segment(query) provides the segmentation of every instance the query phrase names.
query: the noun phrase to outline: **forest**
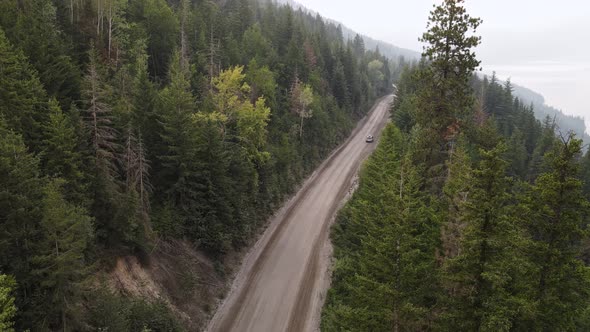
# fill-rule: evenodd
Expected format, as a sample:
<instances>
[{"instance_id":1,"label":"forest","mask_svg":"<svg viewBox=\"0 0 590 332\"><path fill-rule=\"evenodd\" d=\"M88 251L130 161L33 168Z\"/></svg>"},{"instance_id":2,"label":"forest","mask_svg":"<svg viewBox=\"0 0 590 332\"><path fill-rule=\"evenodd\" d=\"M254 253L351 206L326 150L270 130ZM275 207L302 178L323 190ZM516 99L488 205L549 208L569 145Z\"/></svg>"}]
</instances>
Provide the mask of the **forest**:
<instances>
[{"instance_id":1,"label":"forest","mask_svg":"<svg viewBox=\"0 0 590 332\"><path fill-rule=\"evenodd\" d=\"M249 244L266 219L335 146L347 137L356 122L363 117L377 98L389 93L401 66L374 49L366 49L361 38L343 39L342 28L290 6L246 0L0 0L0 330L5 331L178 331L186 329L165 303L145 301L111 292L96 275L111 268L115 258L126 255L148 258L156 243L181 239L216 262L223 262L225 256Z\"/></svg>"},{"instance_id":2,"label":"forest","mask_svg":"<svg viewBox=\"0 0 590 332\"><path fill-rule=\"evenodd\" d=\"M475 32L483 21L468 14L461 1L447 0L432 10L427 28L421 39L426 44L421 63L403 70L391 114L392 123L388 125L376 151L361 170L359 189L339 214L332 231L335 255L332 283L322 315L322 331L590 331L590 242L589 238L590 154L583 155L582 141L573 133L559 133L554 118L536 121L532 108L515 97L510 81L501 85L495 76L480 79L475 73L480 64L473 49L482 42Z\"/></svg>"}]
</instances>

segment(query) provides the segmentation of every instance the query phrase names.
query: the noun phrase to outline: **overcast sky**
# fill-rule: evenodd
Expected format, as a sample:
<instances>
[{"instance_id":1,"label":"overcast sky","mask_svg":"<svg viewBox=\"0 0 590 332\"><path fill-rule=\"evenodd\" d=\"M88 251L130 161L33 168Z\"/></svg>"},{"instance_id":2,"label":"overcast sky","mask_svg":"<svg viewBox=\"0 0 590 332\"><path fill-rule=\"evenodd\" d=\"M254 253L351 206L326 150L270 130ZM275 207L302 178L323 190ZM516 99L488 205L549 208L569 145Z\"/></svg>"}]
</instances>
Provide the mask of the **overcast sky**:
<instances>
[{"instance_id":1,"label":"overcast sky","mask_svg":"<svg viewBox=\"0 0 590 332\"><path fill-rule=\"evenodd\" d=\"M478 31L483 39L476 52L482 63L484 73L495 71L502 80L510 77L514 83L527 87L542 94L546 98L546 103L564 111L564 113L583 116L590 129L590 0L467 0L466 5L470 14L482 18L484 22ZM440 0L297 0L300 3L324 16L341 22L356 31L399 46L420 51L422 46L417 39L425 29L429 13L434 3L440 3Z\"/></svg>"}]
</instances>

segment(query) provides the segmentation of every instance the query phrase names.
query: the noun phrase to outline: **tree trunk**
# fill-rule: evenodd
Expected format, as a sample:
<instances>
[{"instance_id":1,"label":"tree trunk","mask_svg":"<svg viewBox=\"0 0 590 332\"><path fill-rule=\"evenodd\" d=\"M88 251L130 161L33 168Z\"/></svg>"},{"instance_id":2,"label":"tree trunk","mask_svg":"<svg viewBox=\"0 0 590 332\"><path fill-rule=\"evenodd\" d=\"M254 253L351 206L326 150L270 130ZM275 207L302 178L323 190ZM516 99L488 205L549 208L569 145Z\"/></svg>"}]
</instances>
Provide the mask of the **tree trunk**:
<instances>
[{"instance_id":1,"label":"tree trunk","mask_svg":"<svg viewBox=\"0 0 590 332\"><path fill-rule=\"evenodd\" d=\"M303 125L303 120L304 118L302 113L300 116L300 129L299 136L300 140L302 139Z\"/></svg>"}]
</instances>

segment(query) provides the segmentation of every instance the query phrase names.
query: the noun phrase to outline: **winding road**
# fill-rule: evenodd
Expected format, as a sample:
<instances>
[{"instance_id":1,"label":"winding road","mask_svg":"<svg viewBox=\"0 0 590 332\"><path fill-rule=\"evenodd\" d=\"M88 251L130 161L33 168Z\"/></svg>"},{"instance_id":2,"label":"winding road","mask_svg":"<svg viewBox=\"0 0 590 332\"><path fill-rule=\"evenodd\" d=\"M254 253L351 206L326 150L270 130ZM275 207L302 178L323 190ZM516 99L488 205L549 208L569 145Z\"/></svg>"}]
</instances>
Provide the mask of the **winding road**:
<instances>
[{"instance_id":1,"label":"winding road","mask_svg":"<svg viewBox=\"0 0 590 332\"><path fill-rule=\"evenodd\" d=\"M322 290L321 276L327 268L328 260L322 258L322 250L328 240L329 229L333 216L351 186L351 182L361 163L374 149L376 142L372 144L365 143L365 135L372 134L377 142L380 134L388 119L389 108L394 96L386 96L378 101L370 112L357 126L349 138L328 157L306 181L298 192L273 218L268 228L244 260L226 300L221 304L206 330L211 332L248 331L256 332L273 331L308 331L317 329L317 319L313 319L321 309L322 301L317 301L318 295Z\"/></svg>"}]
</instances>

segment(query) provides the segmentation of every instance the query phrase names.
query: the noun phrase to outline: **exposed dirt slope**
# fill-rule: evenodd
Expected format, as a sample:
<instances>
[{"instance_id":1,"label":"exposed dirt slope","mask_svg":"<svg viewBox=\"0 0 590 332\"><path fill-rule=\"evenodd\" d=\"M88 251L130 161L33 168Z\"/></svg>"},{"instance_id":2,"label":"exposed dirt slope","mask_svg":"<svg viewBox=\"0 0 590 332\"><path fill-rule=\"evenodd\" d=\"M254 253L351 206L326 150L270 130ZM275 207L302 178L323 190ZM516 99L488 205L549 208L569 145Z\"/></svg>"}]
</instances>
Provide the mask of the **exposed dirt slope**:
<instances>
[{"instance_id":1,"label":"exposed dirt slope","mask_svg":"<svg viewBox=\"0 0 590 332\"><path fill-rule=\"evenodd\" d=\"M211 314L211 310L214 305L227 289L223 287L224 281L220 274L216 272L212 262L204 255L194 250L190 244L183 241L159 242L145 262L140 262L136 256L129 256L118 258L114 268L107 276L107 283L110 288L126 296L141 298L151 301L164 300L182 321L183 325L190 331L197 331L203 328Z\"/></svg>"}]
</instances>

